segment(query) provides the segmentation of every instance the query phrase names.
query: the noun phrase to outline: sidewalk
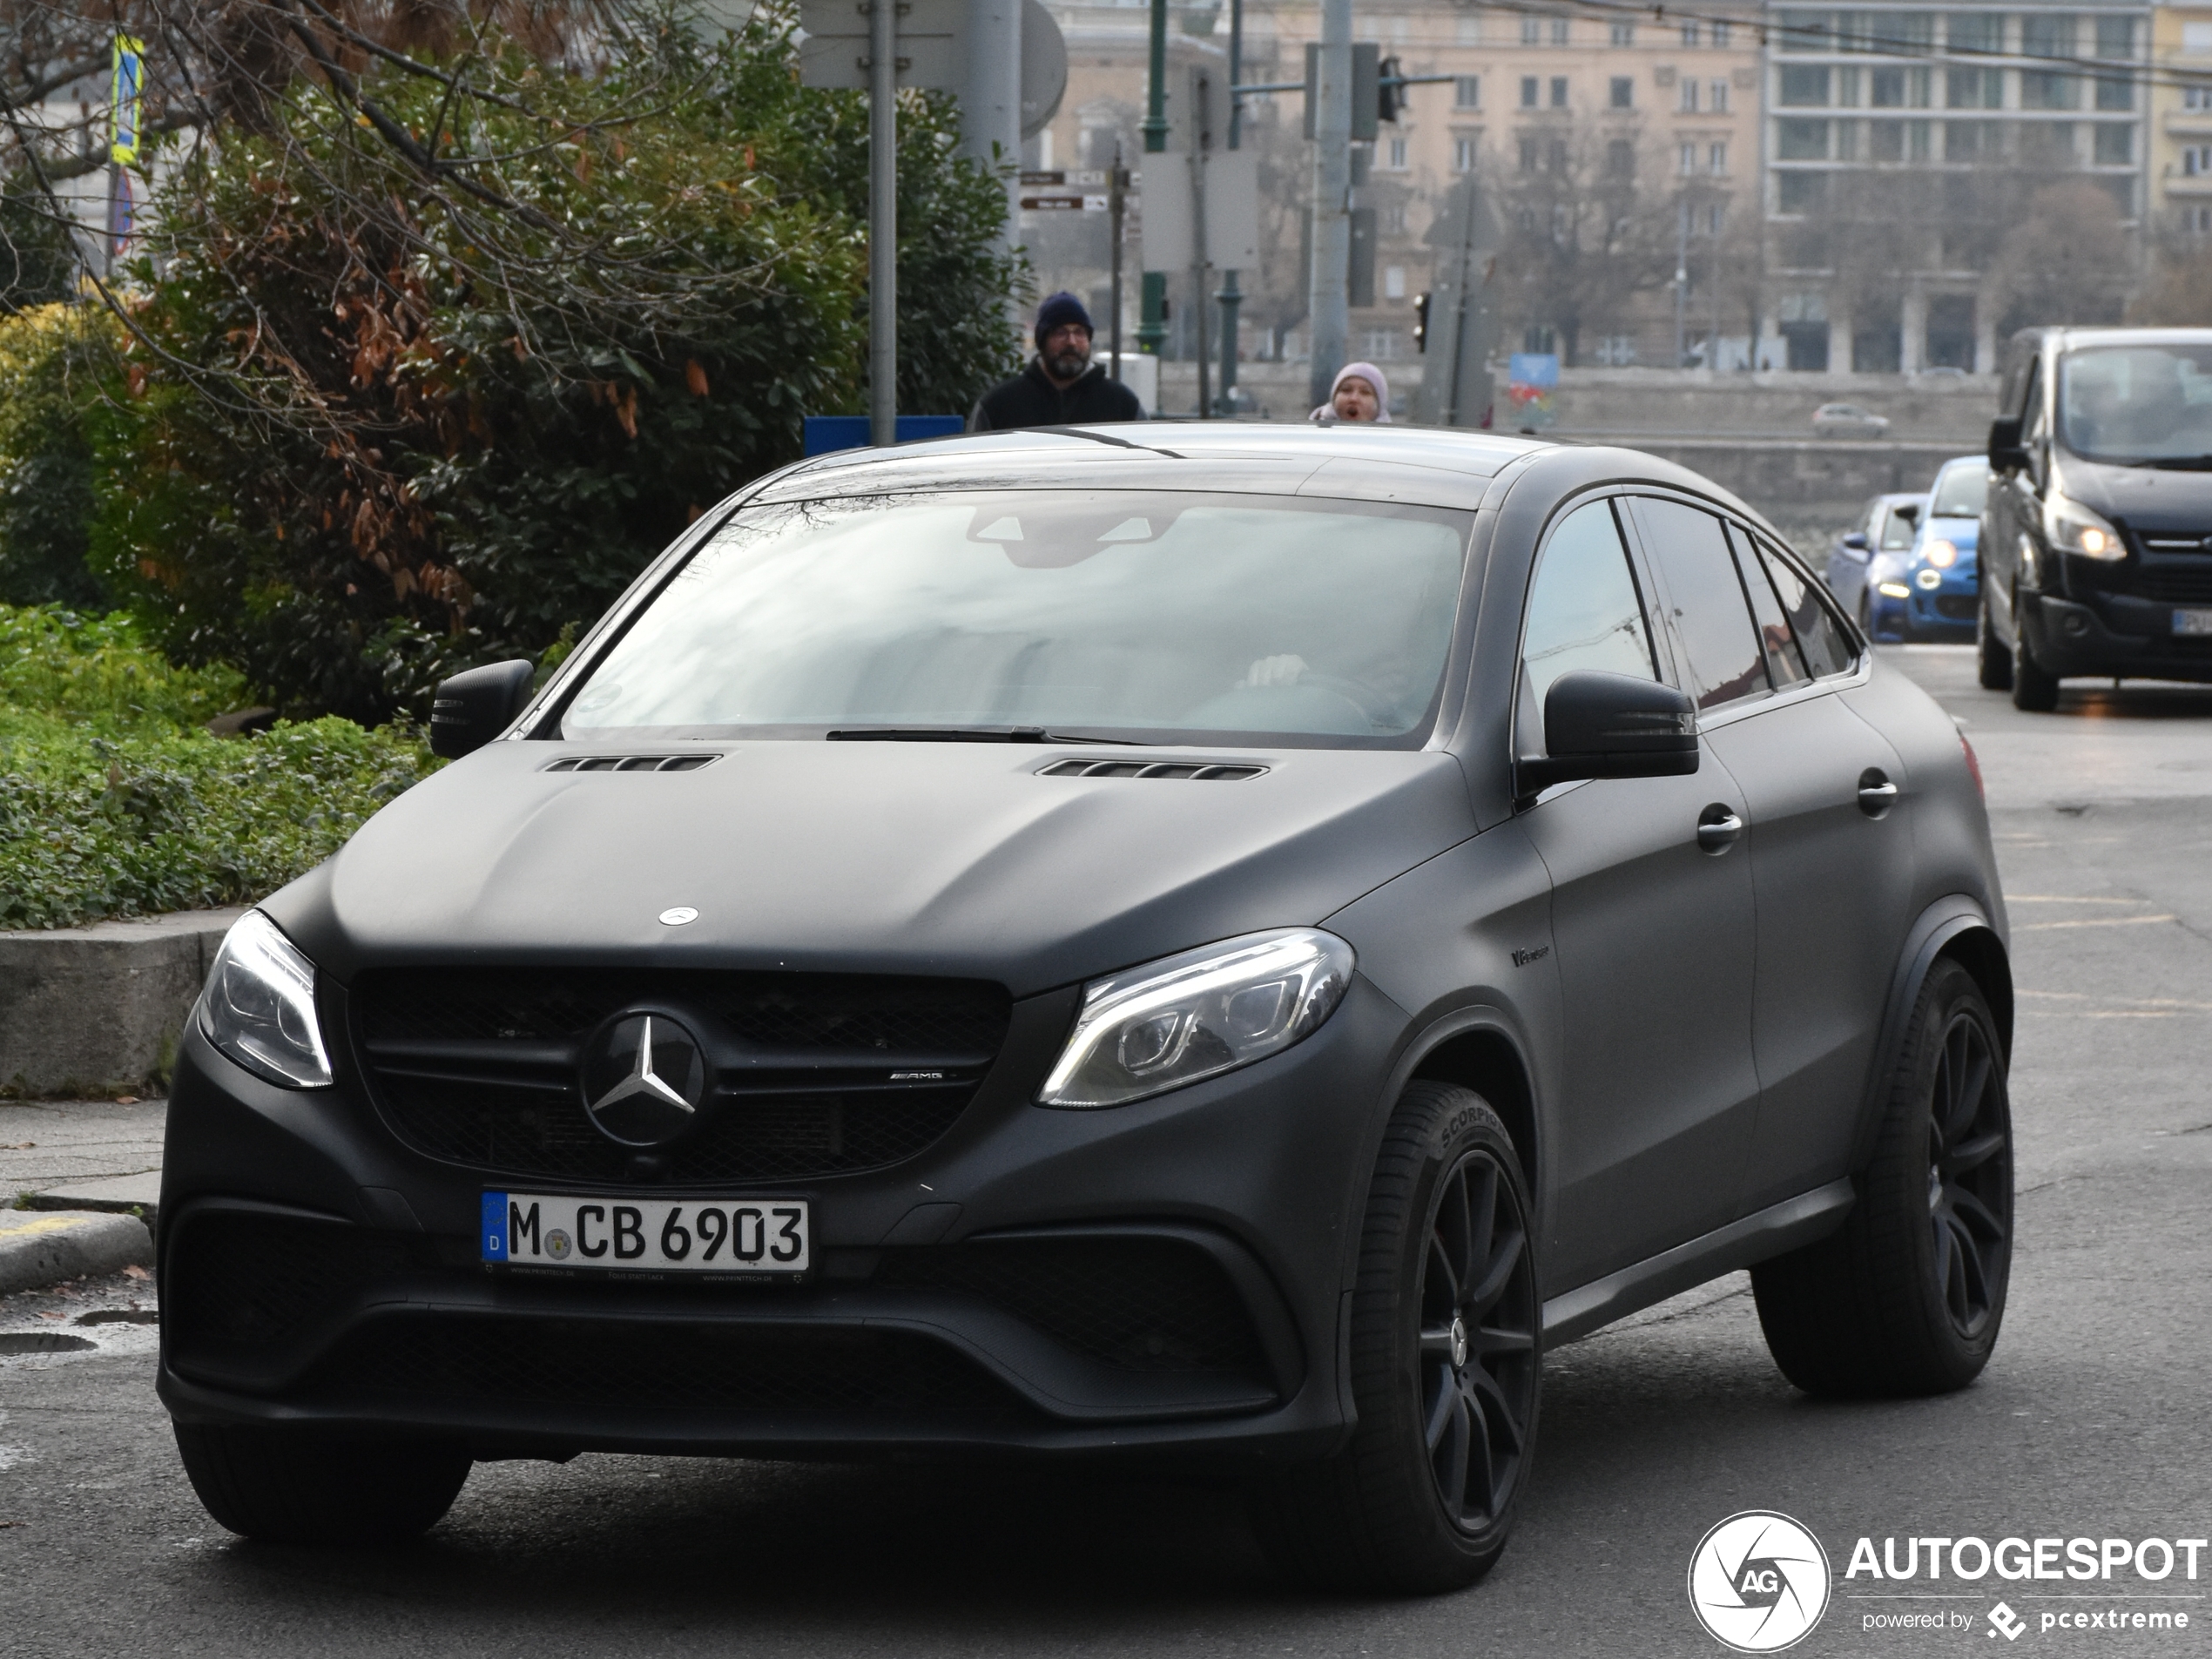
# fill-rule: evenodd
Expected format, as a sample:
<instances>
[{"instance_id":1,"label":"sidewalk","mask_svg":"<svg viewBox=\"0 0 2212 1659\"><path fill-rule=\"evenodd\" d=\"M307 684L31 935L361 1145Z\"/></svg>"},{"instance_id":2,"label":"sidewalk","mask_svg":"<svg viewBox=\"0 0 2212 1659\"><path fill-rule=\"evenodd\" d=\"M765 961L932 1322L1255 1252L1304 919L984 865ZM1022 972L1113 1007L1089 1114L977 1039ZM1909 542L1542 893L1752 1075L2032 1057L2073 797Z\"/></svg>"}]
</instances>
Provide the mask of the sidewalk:
<instances>
[{"instance_id":1,"label":"sidewalk","mask_svg":"<svg viewBox=\"0 0 2212 1659\"><path fill-rule=\"evenodd\" d=\"M39 1209L124 1210L143 1205L151 1221L158 1200L166 1103L156 1098L126 1104L105 1101L24 1102L0 1101L0 1211L29 1198Z\"/></svg>"}]
</instances>

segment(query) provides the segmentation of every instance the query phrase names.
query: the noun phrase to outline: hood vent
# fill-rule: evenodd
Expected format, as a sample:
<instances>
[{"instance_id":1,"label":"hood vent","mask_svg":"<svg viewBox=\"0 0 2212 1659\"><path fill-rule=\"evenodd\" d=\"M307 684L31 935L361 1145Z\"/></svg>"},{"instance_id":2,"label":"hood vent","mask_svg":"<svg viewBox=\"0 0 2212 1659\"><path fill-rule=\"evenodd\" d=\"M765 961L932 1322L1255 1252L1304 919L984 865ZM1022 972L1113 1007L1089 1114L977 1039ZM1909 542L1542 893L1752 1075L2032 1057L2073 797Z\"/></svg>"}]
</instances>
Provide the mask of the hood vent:
<instances>
[{"instance_id":1,"label":"hood vent","mask_svg":"<svg viewBox=\"0 0 2212 1659\"><path fill-rule=\"evenodd\" d=\"M1127 778L1238 781L1261 775L1270 768L1256 765L1211 763L1149 763L1128 761L1070 759L1060 761L1041 769L1040 775L1052 777Z\"/></svg>"},{"instance_id":2,"label":"hood vent","mask_svg":"<svg viewBox=\"0 0 2212 1659\"><path fill-rule=\"evenodd\" d=\"M685 772L702 768L720 757L717 754L692 754L675 755L635 755L569 756L554 760L542 769L547 772Z\"/></svg>"}]
</instances>

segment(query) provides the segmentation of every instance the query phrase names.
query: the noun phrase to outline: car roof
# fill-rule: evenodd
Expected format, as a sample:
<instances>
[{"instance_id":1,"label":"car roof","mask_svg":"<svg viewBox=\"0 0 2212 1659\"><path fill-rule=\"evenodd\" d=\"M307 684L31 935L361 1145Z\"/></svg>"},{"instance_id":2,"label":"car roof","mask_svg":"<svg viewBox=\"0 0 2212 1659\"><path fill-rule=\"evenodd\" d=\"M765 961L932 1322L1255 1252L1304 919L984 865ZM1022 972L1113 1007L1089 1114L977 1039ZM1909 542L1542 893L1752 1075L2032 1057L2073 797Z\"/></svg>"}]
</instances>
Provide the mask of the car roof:
<instances>
[{"instance_id":1,"label":"car roof","mask_svg":"<svg viewBox=\"0 0 2212 1659\"><path fill-rule=\"evenodd\" d=\"M2050 327L2040 331L2040 341L2054 341L2060 351L2107 346L2176 344L2212 345L2212 327Z\"/></svg>"}]
</instances>

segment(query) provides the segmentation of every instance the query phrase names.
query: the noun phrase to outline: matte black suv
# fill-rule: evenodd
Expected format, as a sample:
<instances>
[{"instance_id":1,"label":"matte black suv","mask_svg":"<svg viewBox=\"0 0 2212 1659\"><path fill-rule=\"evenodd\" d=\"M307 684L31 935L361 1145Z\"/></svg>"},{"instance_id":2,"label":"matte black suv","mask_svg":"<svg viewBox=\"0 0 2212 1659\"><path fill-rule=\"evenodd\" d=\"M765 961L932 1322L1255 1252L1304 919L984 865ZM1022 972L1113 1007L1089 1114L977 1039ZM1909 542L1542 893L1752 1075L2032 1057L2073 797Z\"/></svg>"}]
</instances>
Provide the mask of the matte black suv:
<instances>
[{"instance_id":1,"label":"matte black suv","mask_svg":"<svg viewBox=\"0 0 2212 1659\"><path fill-rule=\"evenodd\" d=\"M179 1062L164 1171L162 1390L193 1483L219 1521L253 1536L339 1540L408 1534L437 1521L477 1460L613 1450L759 1455L1198 1453L1244 1460L1267 1544L1310 1578L1425 1592L1471 1581L1502 1548L1532 1467L1544 1349L1745 1265L1776 1359L1800 1387L1839 1394L1947 1390L1979 1373L2002 1319L2012 1217L2006 921L1971 752L1931 699L1880 664L1762 521L1698 476L1642 454L1413 429L1161 426L1006 434L816 460L771 476L706 517L646 572L540 691L523 663L473 671L441 689L436 740L463 759L379 813L339 855L242 920L225 945Z\"/></svg>"},{"instance_id":2,"label":"matte black suv","mask_svg":"<svg viewBox=\"0 0 2212 1659\"><path fill-rule=\"evenodd\" d=\"M2033 329L2016 337L1988 449L1993 474L1980 529L1979 673L1986 689L2009 690L2022 710L2054 710L2062 677L2088 675L2212 682L2212 329Z\"/></svg>"}]
</instances>

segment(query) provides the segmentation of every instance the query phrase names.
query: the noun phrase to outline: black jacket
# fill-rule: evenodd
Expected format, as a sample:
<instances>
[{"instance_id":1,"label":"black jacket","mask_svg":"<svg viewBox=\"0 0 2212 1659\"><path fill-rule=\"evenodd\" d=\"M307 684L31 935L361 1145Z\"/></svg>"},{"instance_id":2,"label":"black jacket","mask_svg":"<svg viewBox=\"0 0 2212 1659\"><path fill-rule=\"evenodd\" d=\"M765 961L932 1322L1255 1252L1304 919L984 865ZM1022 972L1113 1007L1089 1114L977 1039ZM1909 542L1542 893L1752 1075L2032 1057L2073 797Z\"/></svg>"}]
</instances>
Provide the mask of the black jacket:
<instances>
[{"instance_id":1,"label":"black jacket","mask_svg":"<svg viewBox=\"0 0 2212 1659\"><path fill-rule=\"evenodd\" d=\"M1063 389L1055 385L1035 358L1021 374L997 386L981 396L969 417L967 428L971 432L1062 425L1141 421L1145 418L1140 400L1128 387L1108 378L1103 363L1095 363L1083 375Z\"/></svg>"}]
</instances>

